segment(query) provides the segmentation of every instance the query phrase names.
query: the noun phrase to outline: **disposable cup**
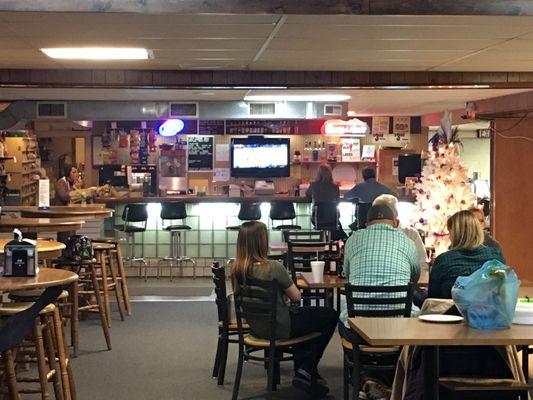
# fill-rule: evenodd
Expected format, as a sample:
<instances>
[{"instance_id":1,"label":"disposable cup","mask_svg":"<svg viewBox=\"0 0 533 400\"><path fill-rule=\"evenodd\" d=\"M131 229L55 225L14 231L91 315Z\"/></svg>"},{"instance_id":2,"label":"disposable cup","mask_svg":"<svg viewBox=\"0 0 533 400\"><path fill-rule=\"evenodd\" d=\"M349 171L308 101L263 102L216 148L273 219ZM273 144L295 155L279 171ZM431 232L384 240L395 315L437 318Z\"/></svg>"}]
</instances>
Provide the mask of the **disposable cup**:
<instances>
[{"instance_id":1,"label":"disposable cup","mask_svg":"<svg viewBox=\"0 0 533 400\"><path fill-rule=\"evenodd\" d=\"M313 276L313 280L316 282L322 282L323 280L325 262L323 261L312 261L311 263L311 267Z\"/></svg>"}]
</instances>

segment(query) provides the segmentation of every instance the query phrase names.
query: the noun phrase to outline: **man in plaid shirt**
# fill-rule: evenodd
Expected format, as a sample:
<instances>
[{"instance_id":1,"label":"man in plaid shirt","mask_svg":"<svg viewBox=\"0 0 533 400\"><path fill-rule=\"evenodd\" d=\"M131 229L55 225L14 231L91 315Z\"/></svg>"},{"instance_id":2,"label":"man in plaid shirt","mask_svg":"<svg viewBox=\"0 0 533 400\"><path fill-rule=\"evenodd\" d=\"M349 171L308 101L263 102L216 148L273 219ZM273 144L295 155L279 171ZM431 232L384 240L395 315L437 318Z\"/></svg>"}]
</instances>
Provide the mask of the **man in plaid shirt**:
<instances>
[{"instance_id":1,"label":"man in plaid shirt","mask_svg":"<svg viewBox=\"0 0 533 400\"><path fill-rule=\"evenodd\" d=\"M344 269L347 280L350 284L360 286L399 286L406 285L410 282L417 282L420 276L420 267L415 244L401 230L397 229L398 223L393 211L386 204L378 204L370 208L367 219L367 228L355 232L347 241L345 245L344 262ZM340 321L347 327L347 321L348 315L345 303L341 307ZM344 337L341 323L339 328ZM371 305L366 306L369 310ZM391 305L392 308L398 305Z\"/></svg>"}]
</instances>

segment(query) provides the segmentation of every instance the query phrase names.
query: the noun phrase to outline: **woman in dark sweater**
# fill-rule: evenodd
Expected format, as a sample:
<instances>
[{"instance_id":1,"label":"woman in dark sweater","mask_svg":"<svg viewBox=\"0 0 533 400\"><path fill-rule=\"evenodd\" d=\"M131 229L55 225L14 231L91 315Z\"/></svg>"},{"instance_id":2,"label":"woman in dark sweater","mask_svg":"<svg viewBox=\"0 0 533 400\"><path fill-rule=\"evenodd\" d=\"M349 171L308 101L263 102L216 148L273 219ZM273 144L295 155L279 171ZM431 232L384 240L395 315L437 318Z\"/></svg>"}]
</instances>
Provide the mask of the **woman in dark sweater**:
<instances>
[{"instance_id":1,"label":"woman in dark sweater","mask_svg":"<svg viewBox=\"0 0 533 400\"><path fill-rule=\"evenodd\" d=\"M324 164L319 166L315 180L310 185L305 194L308 199L312 201L313 205L320 203L338 203L340 199L339 187L335 184L333 180L331 166ZM331 233L331 240L343 240L348 238L342 227L338 220L336 229L329 229ZM313 207L312 220L313 225L315 225L315 207Z\"/></svg>"},{"instance_id":2,"label":"woman in dark sweater","mask_svg":"<svg viewBox=\"0 0 533 400\"><path fill-rule=\"evenodd\" d=\"M450 236L451 243L450 250L438 256L431 270L428 288L428 298L451 298L451 290L457 277L470 275L477 270L487 261L495 259L505 263L504 257L500 249L483 245L484 237L482 226L471 212L465 210L457 213L448 219L447 226Z\"/></svg>"}]
</instances>

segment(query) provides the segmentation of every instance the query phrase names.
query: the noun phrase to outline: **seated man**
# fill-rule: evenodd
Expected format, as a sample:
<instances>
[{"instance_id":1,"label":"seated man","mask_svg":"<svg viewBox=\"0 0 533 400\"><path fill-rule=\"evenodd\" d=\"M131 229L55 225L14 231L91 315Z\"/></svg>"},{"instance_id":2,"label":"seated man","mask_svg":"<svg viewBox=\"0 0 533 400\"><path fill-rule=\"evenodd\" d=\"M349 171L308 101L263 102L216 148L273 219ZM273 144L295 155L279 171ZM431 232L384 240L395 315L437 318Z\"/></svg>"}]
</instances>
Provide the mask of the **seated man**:
<instances>
[{"instance_id":1,"label":"seated man","mask_svg":"<svg viewBox=\"0 0 533 400\"><path fill-rule=\"evenodd\" d=\"M377 204L370 208L367 218L367 228L356 232L350 236L346 242L344 252L344 269L347 281L352 285L365 286L399 286L406 285L410 282L418 282L420 275L420 267L415 244L398 228L398 221L392 209L384 204ZM344 303L341 308L339 329L341 336L348 339L351 332L347 324L348 313Z\"/></svg>"},{"instance_id":2,"label":"seated man","mask_svg":"<svg viewBox=\"0 0 533 400\"><path fill-rule=\"evenodd\" d=\"M364 182L356 185L351 189L345 193L344 198L346 200L352 201L356 199L364 203L371 203L379 196L383 194L396 195L393 191L386 186L380 183L376 179L376 173L373 167L367 167L362 172Z\"/></svg>"},{"instance_id":3,"label":"seated man","mask_svg":"<svg viewBox=\"0 0 533 400\"><path fill-rule=\"evenodd\" d=\"M415 245L421 271L424 276L425 277L420 279L421 282L427 282L429 277L429 270L426 249L423 241L419 233L415 228L408 226L403 226L400 222L398 228L403 231L403 233L411 239ZM394 213L396 219L398 216L398 207L397 209L398 199L394 196L385 194L379 196L374 200L373 205L382 204L389 206Z\"/></svg>"},{"instance_id":4,"label":"seated man","mask_svg":"<svg viewBox=\"0 0 533 400\"><path fill-rule=\"evenodd\" d=\"M417 282L420 275L420 268L415 245L398 227L398 221L395 214L390 207L384 204L378 204L371 207L367 216L367 228L355 232L346 240L344 256L344 269L347 281L352 285L363 286L401 286L406 285L410 282ZM380 382L388 381L388 373L375 372L372 376L367 375L363 380L363 391L371 391L382 395L386 398L388 392ZM355 342L355 335L347 325L348 311L344 301L341 305L340 321L338 325L338 329L341 336L351 342ZM360 306L371 309L372 305ZM398 308L394 303L390 308Z\"/></svg>"}]
</instances>

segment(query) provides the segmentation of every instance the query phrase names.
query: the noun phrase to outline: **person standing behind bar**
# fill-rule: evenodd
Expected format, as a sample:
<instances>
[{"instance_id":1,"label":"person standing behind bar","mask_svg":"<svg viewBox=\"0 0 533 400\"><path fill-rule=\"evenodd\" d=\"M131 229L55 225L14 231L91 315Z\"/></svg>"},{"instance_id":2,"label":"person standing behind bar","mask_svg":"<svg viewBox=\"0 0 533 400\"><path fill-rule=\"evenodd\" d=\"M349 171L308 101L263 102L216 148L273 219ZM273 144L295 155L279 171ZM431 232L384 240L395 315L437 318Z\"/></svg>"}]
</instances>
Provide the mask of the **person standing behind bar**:
<instances>
[{"instance_id":1,"label":"person standing behind bar","mask_svg":"<svg viewBox=\"0 0 533 400\"><path fill-rule=\"evenodd\" d=\"M394 192L386 186L380 183L376 179L376 174L374 168L368 167L362 171L364 182L356 185L344 194L344 199L350 201L357 199L361 202L366 203L372 203L379 195L387 194L397 196Z\"/></svg>"},{"instance_id":2,"label":"person standing behind bar","mask_svg":"<svg viewBox=\"0 0 533 400\"><path fill-rule=\"evenodd\" d=\"M71 199L70 194L71 191L78 188L79 182L79 178L78 171L77 167L73 165L68 164L64 166L63 176L56 181L55 188L55 205L68 205Z\"/></svg>"}]
</instances>

